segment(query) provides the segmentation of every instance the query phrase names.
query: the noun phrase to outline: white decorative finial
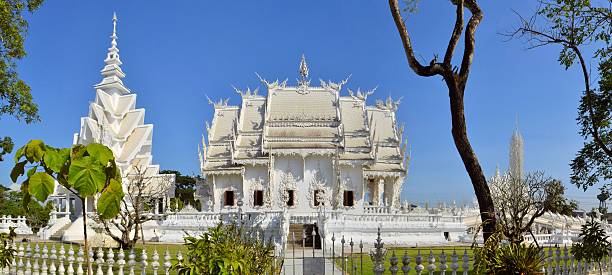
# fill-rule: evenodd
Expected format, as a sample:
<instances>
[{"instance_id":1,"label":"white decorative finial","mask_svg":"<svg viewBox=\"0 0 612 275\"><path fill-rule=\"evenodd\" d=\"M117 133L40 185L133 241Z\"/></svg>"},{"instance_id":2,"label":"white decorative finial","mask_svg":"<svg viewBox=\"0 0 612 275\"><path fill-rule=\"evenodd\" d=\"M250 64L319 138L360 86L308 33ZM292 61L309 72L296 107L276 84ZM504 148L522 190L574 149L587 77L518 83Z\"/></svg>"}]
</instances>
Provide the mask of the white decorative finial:
<instances>
[{"instance_id":1,"label":"white decorative finial","mask_svg":"<svg viewBox=\"0 0 612 275\"><path fill-rule=\"evenodd\" d=\"M115 12L113 12L113 36L116 36L116 31L117 17Z\"/></svg>"},{"instance_id":2,"label":"white decorative finial","mask_svg":"<svg viewBox=\"0 0 612 275\"><path fill-rule=\"evenodd\" d=\"M304 55L302 54L301 60L300 63L300 69L299 71L303 81L304 80L309 77L309 71L307 63Z\"/></svg>"}]
</instances>

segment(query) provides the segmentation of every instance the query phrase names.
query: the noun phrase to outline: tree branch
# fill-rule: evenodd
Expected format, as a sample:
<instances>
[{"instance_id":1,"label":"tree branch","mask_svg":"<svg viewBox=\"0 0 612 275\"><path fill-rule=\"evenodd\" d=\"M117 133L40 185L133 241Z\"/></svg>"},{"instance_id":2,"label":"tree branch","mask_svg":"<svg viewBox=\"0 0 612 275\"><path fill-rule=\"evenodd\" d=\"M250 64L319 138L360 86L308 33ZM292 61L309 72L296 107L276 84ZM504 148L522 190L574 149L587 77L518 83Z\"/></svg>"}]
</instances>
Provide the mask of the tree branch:
<instances>
[{"instance_id":1,"label":"tree branch","mask_svg":"<svg viewBox=\"0 0 612 275\"><path fill-rule=\"evenodd\" d=\"M471 16L465 31L464 48L464 52L461 64L459 75L459 86L461 87L461 91L464 91L467 81L470 69L473 59L475 47L475 32L483 17L483 14L476 2L476 0L466 0L465 5L470 11L472 15Z\"/></svg>"},{"instance_id":2,"label":"tree branch","mask_svg":"<svg viewBox=\"0 0 612 275\"><path fill-rule=\"evenodd\" d=\"M418 75L428 77L438 75L442 75L444 71L443 65L437 62L435 58L432 60L428 66L423 66L415 57L409 34L402 17L401 14L398 2L397 0L389 0L389 4L391 13L393 17L396 27L401 38L410 68Z\"/></svg>"},{"instance_id":3,"label":"tree branch","mask_svg":"<svg viewBox=\"0 0 612 275\"><path fill-rule=\"evenodd\" d=\"M463 0L457 0L456 7L457 5L456 12L456 19L453 31L443 61L444 65L448 66L448 69L452 69L451 64L453 53L460 38L463 27L463 10L464 6L463 4Z\"/></svg>"}]
</instances>

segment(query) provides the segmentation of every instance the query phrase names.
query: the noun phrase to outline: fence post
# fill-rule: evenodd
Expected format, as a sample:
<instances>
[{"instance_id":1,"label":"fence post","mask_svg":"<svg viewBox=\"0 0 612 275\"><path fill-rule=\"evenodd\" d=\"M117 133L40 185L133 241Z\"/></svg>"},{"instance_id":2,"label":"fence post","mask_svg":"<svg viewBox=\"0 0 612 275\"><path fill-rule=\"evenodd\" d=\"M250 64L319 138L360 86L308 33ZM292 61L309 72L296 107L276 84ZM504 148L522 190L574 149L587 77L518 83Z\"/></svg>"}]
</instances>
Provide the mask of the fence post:
<instances>
[{"instance_id":1,"label":"fence post","mask_svg":"<svg viewBox=\"0 0 612 275\"><path fill-rule=\"evenodd\" d=\"M28 243L26 247L26 251L25 255L26 259L26 267L25 274L27 275L31 275L32 273L31 256L31 245Z\"/></svg>"},{"instance_id":2,"label":"fence post","mask_svg":"<svg viewBox=\"0 0 612 275\"><path fill-rule=\"evenodd\" d=\"M458 256L454 247L453 249L453 253L451 256L451 265L452 275L457 275L457 271L459 267L458 260Z\"/></svg>"},{"instance_id":3,"label":"fence post","mask_svg":"<svg viewBox=\"0 0 612 275\"><path fill-rule=\"evenodd\" d=\"M336 233L332 232L332 239L331 237L332 245L332 274L336 273L335 272L335 234Z\"/></svg>"},{"instance_id":4,"label":"fence post","mask_svg":"<svg viewBox=\"0 0 612 275\"><path fill-rule=\"evenodd\" d=\"M48 254L48 249L47 244L44 244L42 251L42 257L41 255L42 261L42 275L48 275L48 268L47 264Z\"/></svg>"},{"instance_id":5,"label":"fence post","mask_svg":"<svg viewBox=\"0 0 612 275\"><path fill-rule=\"evenodd\" d=\"M124 267L126 263L125 259L125 255L124 251L122 247L121 246L117 256L118 260L117 259L118 269L118 275L124 275Z\"/></svg>"},{"instance_id":6,"label":"fence post","mask_svg":"<svg viewBox=\"0 0 612 275\"><path fill-rule=\"evenodd\" d=\"M341 256L342 266L341 264L342 271L342 275L344 275L346 268L345 256L344 252L345 246L345 240L344 235L342 235L341 242Z\"/></svg>"},{"instance_id":7,"label":"fence post","mask_svg":"<svg viewBox=\"0 0 612 275\"><path fill-rule=\"evenodd\" d=\"M171 262L171 258L170 253L167 247L166 248L164 255L164 263L165 275L169 275L170 273L170 269L172 266ZM122 275L121 273L120 275Z\"/></svg>"},{"instance_id":8,"label":"fence post","mask_svg":"<svg viewBox=\"0 0 612 275\"><path fill-rule=\"evenodd\" d=\"M69 246L68 255L68 259L67 257L68 263L67 273L70 275L74 274L74 269L73 265L75 261L75 259L74 254L75 254L73 246Z\"/></svg>"},{"instance_id":9,"label":"fence post","mask_svg":"<svg viewBox=\"0 0 612 275\"><path fill-rule=\"evenodd\" d=\"M33 267L33 274L36 275L40 275L40 267L38 262L40 255L40 247L38 243L35 244L35 245L33 257L34 262Z\"/></svg>"},{"instance_id":10,"label":"fence post","mask_svg":"<svg viewBox=\"0 0 612 275\"><path fill-rule=\"evenodd\" d=\"M464 252L462 257L462 261L463 275L468 275L469 267L469 257L466 249L464 247Z\"/></svg>"},{"instance_id":11,"label":"fence post","mask_svg":"<svg viewBox=\"0 0 612 275\"><path fill-rule=\"evenodd\" d=\"M146 270L148 265L147 260L148 258L146 250L146 247L143 247L141 259L141 263L142 267L141 273L142 275L146 275Z\"/></svg>"},{"instance_id":12,"label":"fence post","mask_svg":"<svg viewBox=\"0 0 612 275\"><path fill-rule=\"evenodd\" d=\"M392 253L392 255L390 259L390 267L389 269L392 275L396 275L399 269L398 264L398 259L395 253L395 250L393 250Z\"/></svg>"},{"instance_id":13,"label":"fence post","mask_svg":"<svg viewBox=\"0 0 612 275\"><path fill-rule=\"evenodd\" d=\"M160 267L159 260L159 255L157 250L155 247L152 259L153 262L151 264L153 271L153 275L157 275L158 273L159 265Z\"/></svg>"},{"instance_id":14,"label":"fence post","mask_svg":"<svg viewBox=\"0 0 612 275\"><path fill-rule=\"evenodd\" d=\"M445 275L446 269L447 271L448 266L446 265L447 257L443 249L442 252L439 257L440 263L439 267L441 275Z\"/></svg>"},{"instance_id":15,"label":"fence post","mask_svg":"<svg viewBox=\"0 0 612 275\"><path fill-rule=\"evenodd\" d=\"M134 270L136 262L135 261L136 256L133 248L132 248L128 257L129 261L128 259L129 274L131 275L135 275L135 271Z\"/></svg>"},{"instance_id":16,"label":"fence post","mask_svg":"<svg viewBox=\"0 0 612 275\"><path fill-rule=\"evenodd\" d=\"M19 259L17 267L17 273L18 275L22 275L25 273L23 272L24 264L23 259L24 255L24 251L23 244L20 243L19 245L19 249L18 256Z\"/></svg>"},{"instance_id":17,"label":"fence post","mask_svg":"<svg viewBox=\"0 0 612 275\"><path fill-rule=\"evenodd\" d=\"M429 263L428 267L429 275L433 275L436 268L435 263L435 258L431 249L430 248L430 253L428 257L428 263Z\"/></svg>"},{"instance_id":18,"label":"fence post","mask_svg":"<svg viewBox=\"0 0 612 275\"><path fill-rule=\"evenodd\" d=\"M386 251L382 249L384 245L383 245L381 237L380 226L377 231L377 238L375 244L374 243L375 250L370 252L370 255L372 259L374 265L373 268L374 274L378 275L382 275L385 269L384 264Z\"/></svg>"},{"instance_id":19,"label":"fence post","mask_svg":"<svg viewBox=\"0 0 612 275\"><path fill-rule=\"evenodd\" d=\"M569 273L568 265L569 255L567 245L564 245L563 254L563 270L565 271L562 273L568 275Z\"/></svg>"},{"instance_id":20,"label":"fence post","mask_svg":"<svg viewBox=\"0 0 612 275\"><path fill-rule=\"evenodd\" d=\"M404 274L404 275L408 275L411 269L410 264L410 258L407 253L407 250L404 250L404 254L402 260L402 270Z\"/></svg>"},{"instance_id":21,"label":"fence post","mask_svg":"<svg viewBox=\"0 0 612 275\"><path fill-rule=\"evenodd\" d=\"M17 247L15 243L13 242L11 245L12 249L15 251L16 257L13 257L11 265L11 273L9 274L17 274L17 259L15 258L19 258L18 253Z\"/></svg>"},{"instance_id":22,"label":"fence post","mask_svg":"<svg viewBox=\"0 0 612 275\"><path fill-rule=\"evenodd\" d=\"M56 271L57 271L55 263L55 260L57 260L57 254L56 247L54 244L51 248L50 253L49 260L50 258L50 267L49 272L50 270L50 275L56 275Z\"/></svg>"},{"instance_id":23,"label":"fence post","mask_svg":"<svg viewBox=\"0 0 612 275\"><path fill-rule=\"evenodd\" d=\"M115 261L114 258L114 253L112 250L112 248L108 248L108 251L106 255L106 261L108 269L107 270L107 275L114 275L113 270Z\"/></svg>"},{"instance_id":24,"label":"fence post","mask_svg":"<svg viewBox=\"0 0 612 275\"><path fill-rule=\"evenodd\" d=\"M356 266L354 262L353 254L354 250L354 243L351 237L349 244L350 248L350 266L351 274L356 274Z\"/></svg>"},{"instance_id":25,"label":"fence post","mask_svg":"<svg viewBox=\"0 0 612 275\"><path fill-rule=\"evenodd\" d=\"M556 270L556 274L563 274L561 269L562 265L560 264L561 258L561 251L560 247L556 246L555 245L556 251L555 250L556 258L555 256L556 264L555 263Z\"/></svg>"},{"instance_id":26,"label":"fence post","mask_svg":"<svg viewBox=\"0 0 612 275\"><path fill-rule=\"evenodd\" d=\"M361 239L360 242L359 246L360 250L360 274L363 274L363 243Z\"/></svg>"},{"instance_id":27,"label":"fence post","mask_svg":"<svg viewBox=\"0 0 612 275\"><path fill-rule=\"evenodd\" d=\"M417 256L416 255L415 260L416 264L415 269L418 275L420 275L424 269L424 266L422 264L422 256L420 250L421 249L418 249Z\"/></svg>"},{"instance_id":28,"label":"fence post","mask_svg":"<svg viewBox=\"0 0 612 275\"><path fill-rule=\"evenodd\" d=\"M77 270L77 274L79 275L83 275L84 273L83 267L84 257L84 251L82 245L81 247L80 245L79 250L77 253L77 264L78 262Z\"/></svg>"}]
</instances>

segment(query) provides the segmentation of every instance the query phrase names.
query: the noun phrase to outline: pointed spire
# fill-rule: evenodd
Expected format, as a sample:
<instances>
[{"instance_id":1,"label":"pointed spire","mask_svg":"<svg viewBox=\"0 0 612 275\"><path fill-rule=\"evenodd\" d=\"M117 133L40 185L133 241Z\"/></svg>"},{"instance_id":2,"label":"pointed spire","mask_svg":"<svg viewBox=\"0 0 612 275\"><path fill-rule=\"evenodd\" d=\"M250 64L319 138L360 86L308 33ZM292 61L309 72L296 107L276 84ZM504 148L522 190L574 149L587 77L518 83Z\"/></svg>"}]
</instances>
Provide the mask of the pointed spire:
<instances>
[{"instance_id":1,"label":"pointed spire","mask_svg":"<svg viewBox=\"0 0 612 275\"><path fill-rule=\"evenodd\" d=\"M308 67L304 54L302 54L301 58L299 71L300 73L301 79L302 81L307 79L309 76L309 71Z\"/></svg>"},{"instance_id":2,"label":"pointed spire","mask_svg":"<svg viewBox=\"0 0 612 275\"><path fill-rule=\"evenodd\" d=\"M117 18L116 13L113 13L113 31L111 37L111 46L108 51L105 61L104 59L105 66L102 70L101 73L104 78L100 83L96 85L96 88L100 88L103 86L109 85L116 86L123 94L131 92L127 88L123 86L121 79L125 77L125 75L119 66L123 64L120 59L119 50L117 46L117 38L118 40L117 31Z\"/></svg>"},{"instance_id":3,"label":"pointed spire","mask_svg":"<svg viewBox=\"0 0 612 275\"><path fill-rule=\"evenodd\" d=\"M509 161L509 169L510 175L521 180L523 175L524 153L524 143L523 138L518 128L518 114L515 123L515 128L512 135L510 144Z\"/></svg>"}]
</instances>

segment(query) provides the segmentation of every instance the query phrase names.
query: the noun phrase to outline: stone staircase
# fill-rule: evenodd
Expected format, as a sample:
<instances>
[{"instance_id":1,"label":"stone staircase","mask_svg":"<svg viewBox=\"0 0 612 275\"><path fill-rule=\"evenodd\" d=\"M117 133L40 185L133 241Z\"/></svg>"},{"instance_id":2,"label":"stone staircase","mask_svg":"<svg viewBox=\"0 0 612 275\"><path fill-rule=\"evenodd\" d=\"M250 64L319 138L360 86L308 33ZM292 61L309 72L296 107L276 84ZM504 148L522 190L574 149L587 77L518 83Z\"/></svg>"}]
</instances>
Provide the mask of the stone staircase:
<instances>
[{"instance_id":1,"label":"stone staircase","mask_svg":"<svg viewBox=\"0 0 612 275\"><path fill-rule=\"evenodd\" d=\"M68 223L64 225L58 230L51 235L49 239L52 240L58 241L62 241L62 237L63 237L65 231L70 227L71 223Z\"/></svg>"},{"instance_id":2,"label":"stone staircase","mask_svg":"<svg viewBox=\"0 0 612 275\"><path fill-rule=\"evenodd\" d=\"M289 232L287 238L287 243L290 244L293 242L293 236L295 236L295 245L298 246L302 246L303 230L305 229L305 225L303 224L290 224L289 228Z\"/></svg>"}]
</instances>

